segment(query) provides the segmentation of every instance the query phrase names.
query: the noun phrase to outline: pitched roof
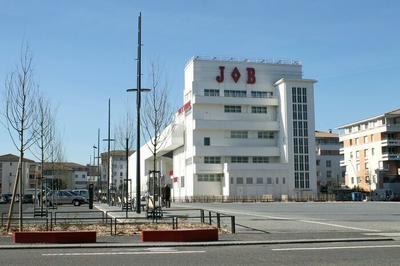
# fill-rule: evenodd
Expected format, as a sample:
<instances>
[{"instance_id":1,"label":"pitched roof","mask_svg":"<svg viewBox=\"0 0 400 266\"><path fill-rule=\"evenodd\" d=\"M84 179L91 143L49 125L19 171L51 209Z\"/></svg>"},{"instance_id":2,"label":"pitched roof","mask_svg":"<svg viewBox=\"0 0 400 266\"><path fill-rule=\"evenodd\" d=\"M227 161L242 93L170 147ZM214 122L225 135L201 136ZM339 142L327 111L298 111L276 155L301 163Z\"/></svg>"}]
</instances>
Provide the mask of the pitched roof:
<instances>
[{"instance_id":1,"label":"pitched roof","mask_svg":"<svg viewBox=\"0 0 400 266\"><path fill-rule=\"evenodd\" d=\"M1 155L0 158L0 162L18 162L19 160L19 156L18 156L11 154L4 154L6 155ZM26 158L24 158L23 161L26 162L34 163L34 161Z\"/></svg>"},{"instance_id":2,"label":"pitched roof","mask_svg":"<svg viewBox=\"0 0 400 266\"><path fill-rule=\"evenodd\" d=\"M315 133L315 137L318 138L337 138L339 137L338 134L330 132L321 131L317 131L316 129Z\"/></svg>"}]
</instances>

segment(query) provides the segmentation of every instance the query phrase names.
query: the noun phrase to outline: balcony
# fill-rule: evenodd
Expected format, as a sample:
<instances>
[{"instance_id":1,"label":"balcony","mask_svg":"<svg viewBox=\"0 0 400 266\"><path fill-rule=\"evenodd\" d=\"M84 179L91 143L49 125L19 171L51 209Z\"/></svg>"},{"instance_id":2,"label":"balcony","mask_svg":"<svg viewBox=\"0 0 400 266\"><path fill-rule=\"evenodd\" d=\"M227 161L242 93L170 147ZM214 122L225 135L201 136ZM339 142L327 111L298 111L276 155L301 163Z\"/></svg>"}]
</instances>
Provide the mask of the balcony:
<instances>
[{"instance_id":1,"label":"balcony","mask_svg":"<svg viewBox=\"0 0 400 266\"><path fill-rule=\"evenodd\" d=\"M344 153L344 148L340 148L339 150L339 154L343 155Z\"/></svg>"},{"instance_id":2,"label":"balcony","mask_svg":"<svg viewBox=\"0 0 400 266\"><path fill-rule=\"evenodd\" d=\"M227 130L260 130L279 131L279 123L276 121L268 121L262 120L264 121L244 120L216 120L194 119L194 129L204 129Z\"/></svg>"},{"instance_id":3,"label":"balcony","mask_svg":"<svg viewBox=\"0 0 400 266\"><path fill-rule=\"evenodd\" d=\"M396 139L385 139L381 141L381 145L384 146L400 146L400 140Z\"/></svg>"},{"instance_id":4,"label":"balcony","mask_svg":"<svg viewBox=\"0 0 400 266\"><path fill-rule=\"evenodd\" d=\"M393 160L400 161L400 153L386 153L388 152L382 154L382 160Z\"/></svg>"},{"instance_id":5,"label":"balcony","mask_svg":"<svg viewBox=\"0 0 400 266\"><path fill-rule=\"evenodd\" d=\"M392 132L394 131L396 132L400 131L400 124L386 124L386 127L387 131L392 131Z\"/></svg>"}]
</instances>

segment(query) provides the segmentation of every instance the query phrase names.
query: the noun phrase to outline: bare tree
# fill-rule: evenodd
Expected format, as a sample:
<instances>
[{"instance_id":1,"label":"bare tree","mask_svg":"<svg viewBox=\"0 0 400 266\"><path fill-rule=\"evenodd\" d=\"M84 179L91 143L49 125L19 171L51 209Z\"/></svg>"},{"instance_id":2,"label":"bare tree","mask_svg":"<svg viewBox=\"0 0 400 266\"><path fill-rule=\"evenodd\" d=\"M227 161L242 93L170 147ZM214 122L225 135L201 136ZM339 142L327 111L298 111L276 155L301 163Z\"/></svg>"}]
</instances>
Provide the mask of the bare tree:
<instances>
[{"instance_id":1,"label":"bare tree","mask_svg":"<svg viewBox=\"0 0 400 266\"><path fill-rule=\"evenodd\" d=\"M155 197L157 183L156 179L157 165L157 155L162 146L173 130L173 125L169 126L172 120L172 110L169 102L167 89L168 89L167 83L161 84L161 78L162 76L158 65L152 63L150 72L151 84L151 91L146 94L144 110L142 122L143 126L142 127L144 138L149 140L146 143L153 156L153 172L152 183L150 175L149 177L149 188L152 184L153 196ZM153 205L155 208L155 198L154 199Z\"/></svg>"},{"instance_id":2,"label":"bare tree","mask_svg":"<svg viewBox=\"0 0 400 266\"><path fill-rule=\"evenodd\" d=\"M135 136L134 127L134 121L132 118L131 114L127 111L126 113L126 117L123 118L118 125L119 126L116 126L114 131L115 137L114 137L117 147L121 149L126 149L126 141L128 138L128 149L130 150L133 148Z\"/></svg>"},{"instance_id":3,"label":"bare tree","mask_svg":"<svg viewBox=\"0 0 400 266\"><path fill-rule=\"evenodd\" d=\"M55 139L55 118L49 102L43 95L39 95L37 103L37 117L36 121L33 126L35 134L35 145L31 146L33 147L32 152L35 157L39 160L41 164L40 185L42 187L43 178L44 174L44 164L51 158L51 154L50 149ZM41 197L41 205L43 210L43 197ZM38 184L37 180L35 183Z\"/></svg>"},{"instance_id":4,"label":"bare tree","mask_svg":"<svg viewBox=\"0 0 400 266\"><path fill-rule=\"evenodd\" d=\"M12 141L19 152L19 157L18 169L15 180L12 200L8 215L7 231L9 230L12 212L14 204L17 187L19 181L19 230L22 231L23 227L22 204L23 200L23 170L24 152L35 142L34 133L32 129L35 121L36 109L35 98L36 100L36 85L33 79L32 54L27 46L22 49L19 63L15 71L10 74L6 80L5 86L6 94L5 104L6 110L5 112L7 128Z\"/></svg>"}]
</instances>

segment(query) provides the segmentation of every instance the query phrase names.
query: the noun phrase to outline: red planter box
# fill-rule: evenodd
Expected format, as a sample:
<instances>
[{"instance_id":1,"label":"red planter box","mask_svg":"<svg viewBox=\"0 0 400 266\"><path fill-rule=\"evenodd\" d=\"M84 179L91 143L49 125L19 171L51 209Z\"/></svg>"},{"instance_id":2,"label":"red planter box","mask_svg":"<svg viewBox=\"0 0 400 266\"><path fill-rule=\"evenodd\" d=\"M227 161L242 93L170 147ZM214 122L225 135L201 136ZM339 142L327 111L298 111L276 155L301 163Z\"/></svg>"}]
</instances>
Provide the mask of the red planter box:
<instances>
[{"instance_id":1,"label":"red planter box","mask_svg":"<svg viewBox=\"0 0 400 266\"><path fill-rule=\"evenodd\" d=\"M145 230L141 232L141 238L143 242L189 242L210 241L218 241L218 229L186 229L188 230L182 229L183 230L179 229L175 230Z\"/></svg>"},{"instance_id":2,"label":"red planter box","mask_svg":"<svg viewBox=\"0 0 400 266\"><path fill-rule=\"evenodd\" d=\"M16 243L96 243L96 231L45 231L41 232L13 232L13 242Z\"/></svg>"}]
</instances>

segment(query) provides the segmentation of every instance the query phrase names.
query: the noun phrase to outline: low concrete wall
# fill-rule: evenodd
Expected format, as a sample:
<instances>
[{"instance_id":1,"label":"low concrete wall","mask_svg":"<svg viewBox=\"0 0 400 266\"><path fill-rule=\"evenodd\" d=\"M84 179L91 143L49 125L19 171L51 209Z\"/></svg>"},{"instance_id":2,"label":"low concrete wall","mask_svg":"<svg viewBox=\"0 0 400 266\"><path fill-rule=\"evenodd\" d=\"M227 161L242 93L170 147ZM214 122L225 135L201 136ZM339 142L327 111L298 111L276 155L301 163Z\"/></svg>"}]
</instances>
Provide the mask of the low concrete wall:
<instances>
[{"instance_id":1,"label":"low concrete wall","mask_svg":"<svg viewBox=\"0 0 400 266\"><path fill-rule=\"evenodd\" d=\"M218 241L218 229L188 229L166 230L144 230L141 234L141 238L143 242L189 242L212 241Z\"/></svg>"},{"instance_id":2,"label":"low concrete wall","mask_svg":"<svg viewBox=\"0 0 400 266\"><path fill-rule=\"evenodd\" d=\"M96 231L45 231L41 232L13 232L13 242L16 243L96 243Z\"/></svg>"}]
</instances>

